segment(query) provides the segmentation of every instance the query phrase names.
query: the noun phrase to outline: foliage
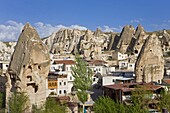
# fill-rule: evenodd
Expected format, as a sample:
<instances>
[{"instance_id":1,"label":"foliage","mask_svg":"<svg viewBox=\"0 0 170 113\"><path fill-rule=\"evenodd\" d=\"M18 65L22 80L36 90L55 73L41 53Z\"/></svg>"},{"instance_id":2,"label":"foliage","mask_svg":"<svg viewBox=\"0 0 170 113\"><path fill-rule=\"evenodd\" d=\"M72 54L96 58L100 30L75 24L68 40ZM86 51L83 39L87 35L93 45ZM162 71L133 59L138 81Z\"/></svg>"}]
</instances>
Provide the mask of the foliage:
<instances>
[{"instance_id":1,"label":"foliage","mask_svg":"<svg viewBox=\"0 0 170 113\"><path fill-rule=\"evenodd\" d=\"M86 103L85 102L88 98L88 96L86 92L84 91L77 91L77 95L79 99L82 103Z\"/></svg>"},{"instance_id":2,"label":"foliage","mask_svg":"<svg viewBox=\"0 0 170 113\"><path fill-rule=\"evenodd\" d=\"M102 96L103 97L99 97L95 102L95 104L94 109L95 113L116 113L117 111L116 104L111 98Z\"/></svg>"},{"instance_id":3,"label":"foliage","mask_svg":"<svg viewBox=\"0 0 170 113\"><path fill-rule=\"evenodd\" d=\"M28 96L26 95L24 94L26 93L21 92L23 93L19 93L15 92L16 93L13 93L11 98L9 98L9 111L12 113L22 113L26 111L28 107L27 104L28 100Z\"/></svg>"},{"instance_id":4,"label":"foliage","mask_svg":"<svg viewBox=\"0 0 170 113\"><path fill-rule=\"evenodd\" d=\"M76 56L75 54L76 60L76 65L72 67L72 74L75 79L74 80L73 84L75 88L76 88L78 92L77 91L77 95L80 101L83 103L86 101L87 101L87 93L86 91L90 89L91 89L92 85L92 75L93 75L92 71L88 66L87 68L87 63L84 61L83 61L81 57L77 54Z\"/></svg>"},{"instance_id":5,"label":"foliage","mask_svg":"<svg viewBox=\"0 0 170 113\"><path fill-rule=\"evenodd\" d=\"M151 100L152 92L147 90L146 87L142 86L136 86L135 91L132 91L131 99L133 104L135 104L133 105L139 108L141 108L147 110L148 109L149 101Z\"/></svg>"},{"instance_id":6,"label":"foliage","mask_svg":"<svg viewBox=\"0 0 170 113\"><path fill-rule=\"evenodd\" d=\"M38 108L34 105L32 109L32 112L35 113L66 113L66 106L65 105L61 105L53 98L47 98L47 100L45 104L45 110L42 106L42 108Z\"/></svg>"},{"instance_id":7,"label":"foliage","mask_svg":"<svg viewBox=\"0 0 170 113\"><path fill-rule=\"evenodd\" d=\"M102 96L103 97L99 97L95 102L95 104L94 109L95 113L148 113L148 111L144 109L141 109L141 108L138 104L132 105L127 106L119 102L114 102L110 97L106 97Z\"/></svg>"},{"instance_id":8,"label":"foliage","mask_svg":"<svg viewBox=\"0 0 170 113\"><path fill-rule=\"evenodd\" d=\"M170 110L170 91L162 91L160 95L159 101L161 102L159 104L160 110L164 108L166 108L169 112Z\"/></svg>"},{"instance_id":9,"label":"foliage","mask_svg":"<svg viewBox=\"0 0 170 113\"><path fill-rule=\"evenodd\" d=\"M54 98L48 98L45 105L45 112L43 113L65 113L66 111L66 106L64 105L60 105L59 102L58 104ZM38 113L38 112L37 111L37 113Z\"/></svg>"},{"instance_id":10,"label":"foliage","mask_svg":"<svg viewBox=\"0 0 170 113\"><path fill-rule=\"evenodd\" d=\"M4 108L5 106L5 93L0 92L0 108Z\"/></svg>"}]
</instances>

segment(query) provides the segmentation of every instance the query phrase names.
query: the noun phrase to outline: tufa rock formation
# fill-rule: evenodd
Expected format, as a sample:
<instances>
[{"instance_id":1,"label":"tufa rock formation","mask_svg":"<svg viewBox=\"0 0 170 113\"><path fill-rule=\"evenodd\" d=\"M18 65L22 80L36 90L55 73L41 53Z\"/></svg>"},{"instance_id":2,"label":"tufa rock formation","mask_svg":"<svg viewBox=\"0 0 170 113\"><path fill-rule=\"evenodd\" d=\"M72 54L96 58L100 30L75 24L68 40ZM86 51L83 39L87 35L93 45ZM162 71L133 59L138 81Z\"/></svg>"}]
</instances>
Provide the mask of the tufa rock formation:
<instances>
[{"instance_id":1,"label":"tufa rock formation","mask_svg":"<svg viewBox=\"0 0 170 113\"><path fill-rule=\"evenodd\" d=\"M133 47L133 51L135 54L139 54L141 50L144 43L148 36L144 30L144 28L140 25L139 24L137 28L134 36L136 40L134 46Z\"/></svg>"},{"instance_id":2,"label":"tufa rock formation","mask_svg":"<svg viewBox=\"0 0 170 113\"><path fill-rule=\"evenodd\" d=\"M141 25L137 25L139 26L137 27L135 33L132 38L131 42L128 47L127 52L132 52L138 55L140 52L143 45L145 41L148 36L144 30L144 29Z\"/></svg>"},{"instance_id":3,"label":"tufa rock formation","mask_svg":"<svg viewBox=\"0 0 170 113\"><path fill-rule=\"evenodd\" d=\"M136 67L135 71L136 75L136 82L149 82L153 81L161 83L162 78L163 80L164 70L164 62L163 55L162 51L161 44L156 34L152 34L154 35L149 36L146 40L137 59L135 68Z\"/></svg>"},{"instance_id":4,"label":"tufa rock formation","mask_svg":"<svg viewBox=\"0 0 170 113\"><path fill-rule=\"evenodd\" d=\"M46 78L49 72L50 64L50 57L47 48L43 43L39 37L38 33L37 32L32 26L27 23L24 27L21 33L16 46L13 54L11 60L8 70L8 80L6 92L7 97L7 99L11 91L12 92L24 92L28 95L29 99L29 103L30 109L33 104L38 106L37 107L41 106L45 103L46 99Z\"/></svg>"},{"instance_id":5,"label":"tufa rock formation","mask_svg":"<svg viewBox=\"0 0 170 113\"><path fill-rule=\"evenodd\" d=\"M124 54L124 53L130 55L134 55L136 56L132 56L134 61L135 61L145 41L150 34L155 33L159 36L159 40L161 41L161 46L164 52L169 52L170 48L170 32L167 30L151 32L145 32L144 28L140 25L139 24L135 31L134 29L135 28L130 25L126 25L123 29L121 33L107 32L102 32L99 28L95 31L88 30L68 29L62 29L43 39L42 39L45 44L47 45L49 53L56 54L64 55L73 54L76 52L78 52L83 55L85 59L96 59L103 60L104 58L105 57L100 54L104 53L118 51ZM0 42L0 60L8 59L9 61L15 42L10 42L8 43Z\"/></svg>"},{"instance_id":6,"label":"tufa rock formation","mask_svg":"<svg viewBox=\"0 0 170 113\"><path fill-rule=\"evenodd\" d=\"M121 53L126 53L127 51L127 49L130 43L135 32L134 27L130 25L131 26L125 26L122 31L120 35L120 39L118 43L117 47Z\"/></svg>"},{"instance_id":7,"label":"tufa rock formation","mask_svg":"<svg viewBox=\"0 0 170 113\"><path fill-rule=\"evenodd\" d=\"M16 42L0 42L0 61L9 61L14 50L14 48L16 44Z\"/></svg>"},{"instance_id":8,"label":"tufa rock formation","mask_svg":"<svg viewBox=\"0 0 170 113\"><path fill-rule=\"evenodd\" d=\"M75 29L74 30L70 29L63 29L53 34L48 38L43 40L45 44L47 44L48 47L50 52L54 54L58 54L73 53L78 52L84 55L84 57L88 59L95 58L99 59L102 58L97 55L101 54L102 49L103 51L108 49L109 42L109 38L112 36L109 34L104 33L99 29L98 29L94 32L89 30L83 31Z\"/></svg>"},{"instance_id":9,"label":"tufa rock formation","mask_svg":"<svg viewBox=\"0 0 170 113\"><path fill-rule=\"evenodd\" d=\"M165 29L164 31L163 29L163 32L161 36L160 37L162 48L164 52L165 52L170 50L170 36Z\"/></svg>"}]
</instances>

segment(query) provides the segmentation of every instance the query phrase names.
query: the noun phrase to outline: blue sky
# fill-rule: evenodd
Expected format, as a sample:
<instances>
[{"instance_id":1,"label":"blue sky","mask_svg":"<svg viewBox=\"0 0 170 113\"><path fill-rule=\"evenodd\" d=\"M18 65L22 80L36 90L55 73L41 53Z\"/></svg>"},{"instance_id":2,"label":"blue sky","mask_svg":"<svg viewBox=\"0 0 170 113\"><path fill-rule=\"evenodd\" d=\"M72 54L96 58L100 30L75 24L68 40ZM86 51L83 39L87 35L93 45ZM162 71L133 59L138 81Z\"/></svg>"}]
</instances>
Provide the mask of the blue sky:
<instances>
[{"instance_id":1,"label":"blue sky","mask_svg":"<svg viewBox=\"0 0 170 113\"><path fill-rule=\"evenodd\" d=\"M139 23L144 27L146 31L152 31L166 29L170 29L170 12L169 14L170 9L169 4L170 6L170 1L168 0L110 0L0 0L0 40L16 40L21 29L26 22L28 22L38 29L41 37L47 36L48 35L61 27L70 27L73 25L81 28L84 29L84 27L93 30L100 26L103 31L111 31L120 32L121 28L126 25L133 25L135 28ZM11 32L15 35L9 34ZM5 27L5 30L1 29ZM8 28L12 26L12 28ZM50 30L49 32L48 27Z\"/></svg>"}]
</instances>

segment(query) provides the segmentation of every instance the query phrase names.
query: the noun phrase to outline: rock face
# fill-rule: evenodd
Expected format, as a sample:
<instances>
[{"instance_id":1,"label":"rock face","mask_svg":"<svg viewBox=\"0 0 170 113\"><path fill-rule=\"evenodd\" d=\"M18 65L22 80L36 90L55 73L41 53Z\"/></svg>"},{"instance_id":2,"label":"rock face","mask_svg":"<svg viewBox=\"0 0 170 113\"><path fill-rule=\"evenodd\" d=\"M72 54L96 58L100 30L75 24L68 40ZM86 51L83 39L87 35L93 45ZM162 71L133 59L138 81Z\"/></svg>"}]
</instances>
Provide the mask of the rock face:
<instances>
[{"instance_id":1,"label":"rock face","mask_svg":"<svg viewBox=\"0 0 170 113\"><path fill-rule=\"evenodd\" d=\"M127 51L127 49L130 43L135 32L134 27L130 25L131 26L125 26L122 31L120 35L120 39L118 43L117 47L121 53L126 53Z\"/></svg>"},{"instance_id":2,"label":"rock face","mask_svg":"<svg viewBox=\"0 0 170 113\"><path fill-rule=\"evenodd\" d=\"M163 80L164 70L164 62L163 55L162 51L161 44L156 34L152 34L154 35L149 36L146 40L139 55L136 64L135 68L136 67L135 71L136 75L136 82L149 82L153 81L161 83L162 78Z\"/></svg>"},{"instance_id":3,"label":"rock face","mask_svg":"<svg viewBox=\"0 0 170 113\"><path fill-rule=\"evenodd\" d=\"M54 54L58 54L71 53L78 52L84 55L84 57L89 58L98 58L98 55L101 54L101 50L107 50L108 48L109 43L109 39L111 36L111 34L108 34L104 33L99 29L98 29L94 32L90 30L83 31L75 29L74 30L70 29L63 29L53 34L48 38L43 40L44 43L47 44L48 47L50 52Z\"/></svg>"},{"instance_id":4,"label":"rock face","mask_svg":"<svg viewBox=\"0 0 170 113\"><path fill-rule=\"evenodd\" d=\"M163 32L161 38L160 38L163 51L165 51L165 52L170 50L170 35L165 31L167 30L163 30Z\"/></svg>"},{"instance_id":5,"label":"rock face","mask_svg":"<svg viewBox=\"0 0 170 113\"><path fill-rule=\"evenodd\" d=\"M14 48L16 44L16 42L0 42L0 61L9 61L14 50Z\"/></svg>"},{"instance_id":6,"label":"rock face","mask_svg":"<svg viewBox=\"0 0 170 113\"><path fill-rule=\"evenodd\" d=\"M8 80L7 91L18 92L27 92L25 93L29 96L30 102L30 108L33 104L38 106L39 107L45 103L46 99L46 77L48 76L50 64L50 57L47 48L43 43L39 37L37 32L36 31L31 25L27 24L26 24L23 29L18 40L15 50L12 56L10 64L8 70L8 75L9 73ZM9 92L6 92L8 97Z\"/></svg>"},{"instance_id":7,"label":"rock face","mask_svg":"<svg viewBox=\"0 0 170 113\"><path fill-rule=\"evenodd\" d=\"M100 31L102 30L97 29L96 32L93 33L92 31L88 30L86 31L85 35L82 36L82 39L80 43L80 49L79 51L84 54L84 57L88 59L100 59L101 52L108 49L109 40L109 36L105 34L102 32Z\"/></svg>"},{"instance_id":8,"label":"rock face","mask_svg":"<svg viewBox=\"0 0 170 113\"><path fill-rule=\"evenodd\" d=\"M70 52L74 51L75 47L76 49L80 38L81 37L83 32L79 31L81 30L73 29L75 30L69 29L62 29L56 33L53 33L51 36L44 40L45 44L47 44L48 47L50 52L54 54L62 54L67 52L68 53L72 53Z\"/></svg>"},{"instance_id":9,"label":"rock face","mask_svg":"<svg viewBox=\"0 0 170 113\"><path fill-rule=\"evenodd\" d=\"M135 54L139 54L141 50L144 43L148 36L144 30L144 29L141 25L137 25L139 26L136 28L136 31L133 38L135 40L134 43L135 41L134 45L132 44L133 45L132 50Z\"/></svg>"}]
</instances>

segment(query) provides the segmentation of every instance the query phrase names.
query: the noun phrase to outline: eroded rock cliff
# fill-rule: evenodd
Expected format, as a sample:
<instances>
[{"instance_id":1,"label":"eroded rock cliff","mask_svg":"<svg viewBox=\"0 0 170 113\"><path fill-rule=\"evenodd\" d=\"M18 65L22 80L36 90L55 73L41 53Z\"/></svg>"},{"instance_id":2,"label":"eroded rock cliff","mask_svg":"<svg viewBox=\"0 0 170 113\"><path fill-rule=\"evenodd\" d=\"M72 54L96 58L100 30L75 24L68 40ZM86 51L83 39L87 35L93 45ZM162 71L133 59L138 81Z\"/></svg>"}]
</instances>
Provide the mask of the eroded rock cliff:
<instances>
[{"instance_id":1,"label":"eroded rock cliff","mask_svg":"<svg viewBox=\"0 0 170 113\"><path fill-rule=\"evenodd\" d=\"M21 33L15 48L15 50L12 56L8 70L8 83L6 92L8 97L9 91L16 92L24 92L28 95L30 104L30 109L33 104L38 106L39 107L45 103L46 99L46 77L48 76L50 64L50 58L48 50L41 40L37 32L31 25L27 23L24 27Z\"/></svg>"},{"instance_id":2,"label":"eroded rock cliff","mask_svg":"<svg viewBox=\"0 0 170 113\"><path fill-rule=\"evenodd\" d=\"M136 82L149 82L153 81L161 83L162 78L163 80L164 72L164 60L161 45L160 41L156 35L157 34L152 34L146 39L141 51L136 62L136 67L135 71L136 77Z\"/></svg>"}]
</instances>

